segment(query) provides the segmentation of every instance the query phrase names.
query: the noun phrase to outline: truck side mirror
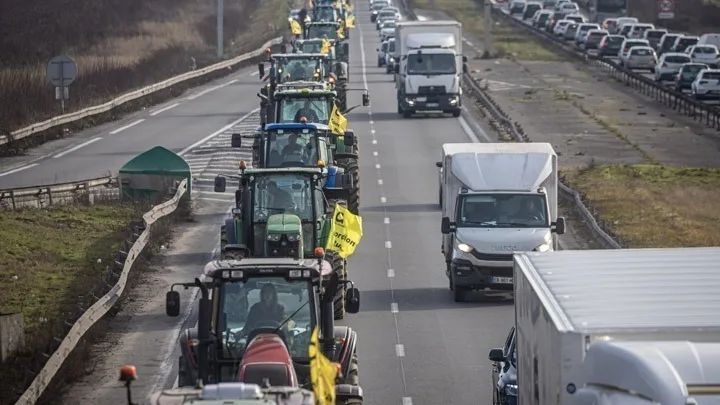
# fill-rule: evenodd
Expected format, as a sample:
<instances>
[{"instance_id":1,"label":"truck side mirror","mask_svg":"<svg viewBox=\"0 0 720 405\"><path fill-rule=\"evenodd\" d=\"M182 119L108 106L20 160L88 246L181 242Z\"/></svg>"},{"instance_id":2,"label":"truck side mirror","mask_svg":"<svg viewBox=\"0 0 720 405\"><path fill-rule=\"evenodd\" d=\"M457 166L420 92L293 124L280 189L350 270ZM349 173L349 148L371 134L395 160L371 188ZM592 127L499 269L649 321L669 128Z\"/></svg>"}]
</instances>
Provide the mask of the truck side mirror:
<instances>
[{"instance_id":1,"label":"truck side mirror","mask_svg":"<svg viewBox=\"0 0 720 405\"><path fill-rule=\"evenodd\" d=\"M265 75L265 68L264 63L260 62L258 65L258 69L259 77L262 81L262 79Z\"/></svg>"},{"instance_id":2,"label":"truck side mirror","mask_svg":"<svg viewBox=\"0 0 720 405\"><path fill-rule=\"evenodd\" d=\"M468 61L468 60L467 56L463 55L462 57L462 61L463 63L467 63Z\"/></svg>"},{"instance_id":3,"label":"truck side mirror","mask_svg":"<svg viewBox=\"0 0 720 405\"><path fill-rule=\"evenodd\" d=\"M436 167L438 168L442 168L443 167L443 163L441 161L437 161L436 163Z\"/></svg>"},{"instance_id":4,"label":"truck side mirror","mask_svg":"<svg viewBox=\"0 0 720 405\"><path fill-rule=\"evenodd\" d=\"M166 293L166 315L170 317L175 317L179 316L180 310L180 296L178 291L171 290Z\"/></svg>"},{"instance_id":5,"label":"truck side mirror","mask_svg":"<svg viewBox=\"0 0 720 405\"><path fill-rule=\"evenodd\" d=\"M346 290L346 310L348 313L355 314L359 312L360 304L360 294L358 288L350 288Z\"/></svg>"},{"instance_id":6,"label":"truck side mirror","mask_svg":"<svg viewBox=\"0 0 720 405\"><path fill-rule=\"evenodd\" d=\"M339 179L340 181L340 185L343 190L348 190L354 188L353 179L352 175L350 174L342 174Z\"/></svg>"},{"instance_id":7,"label":"truck side mirror","mask_svg":"<svg viewBox=\"0 0 720 405\"><path fill-rule=\"evenodd\" d=\"M450 221L449 217L443 217L441 220L441 233L446 234L448 234L454 231L455 224Z\"/></svg>"},{"instance_id":8,"label":"truck side mirror","mask_svg":"<svg viewBox=\"0 0 720 405\"><path fill-rule=\"evenodd\" d=\"M503 353L503 349L495 348L490 350L488 355L488 359L492 361L497 362L505 361L505 357Z\"/></svg>"},{"instance_id":9,"label":"truck side mirror","mask_svg":"<svg viewBox=\"0 0 720 405\"><path fill-rule=\"evenodd\" d=\"M233 133L231 136L231 147L234 148L241 148L242 146L242 138L241 134Z\"/></svg>"},{"instance_id":10,"label":"truck side mirror","mask_svg":"<svg viewBox=\"0 0 720 405\"><path fill-rule=\"evenodd\" d=\"M370 98L369 93L364 93L362 96L362 105L365 106L369 106L370 102Z\"/></svg>"},{"instance_id":11,"label":"truck side mirror","mask_svg":"<svg viewBox=\"0 0 720 405\"><path fill-rule=\"evenodd\" d=\"M399 64L395 64L394 67L394 73L399 74L400 70L400 68Z\"/></svg>"},{"instance_id":12,"label":"truck side mirror","mask_svg":"<svg viewBox=\"0 0 720 405\"><path fill-rule=\"evenodd\" d=\"M221 193L226 191L226 180L224 177L220 176L216 176L215 180L214 181L214 192L221 192Z\"/></svg>"},{"instance_id":13,"label":"truck side mirror","mask_svg":"<svg viewBox=\"0 0 720 405\"><path fill-rule=\"evenodd\" d=\"M553 232L559 235L561 235L565 233L566 227L565 218L563 217L558 217L556 221L555 222L551 224Z\"/></svg>"},{"instance_id":14,"label":"truck side mirror","mask_svg":"<svg viewBox=\"0 0 720 405\"><path fill-rule=\"evenodd\" d=\"M354 132L355 131L349 130L344 133L343 141L345 146L351 147L355 145L355 137Z\"/></svg>"}]
</instances>

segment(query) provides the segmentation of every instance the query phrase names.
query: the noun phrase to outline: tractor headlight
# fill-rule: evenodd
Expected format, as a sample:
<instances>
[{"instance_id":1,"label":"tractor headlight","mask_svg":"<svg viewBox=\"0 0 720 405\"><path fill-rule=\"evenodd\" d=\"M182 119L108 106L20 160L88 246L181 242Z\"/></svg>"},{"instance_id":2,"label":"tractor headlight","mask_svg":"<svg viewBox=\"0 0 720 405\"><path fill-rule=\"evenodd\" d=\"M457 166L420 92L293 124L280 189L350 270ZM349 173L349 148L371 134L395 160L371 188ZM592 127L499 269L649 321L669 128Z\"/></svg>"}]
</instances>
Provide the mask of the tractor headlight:
<instances>
[{"instance_id":1,"label":"tractor headlight","mask_svg":"<svg viewBox=\"0 0 720 405\"><path fill-rule=\"evenodd\" d=\"M551 245L548 241L548 243L544 243L540 245L533 249L533 251L540 252L545 252L553 250Z\"/></svg>"},{"instance_id":2,"label":"tractor headlight","mask_svg":"<svg viewBox=\"0 0 720 405\"><path fill-rule=\"evenodd\" d=\"M290 236L289 234L287 238L289 242L295 242L299 241L300 237L300 235L298 234L291 234Z\"/></svg>"},{"instance_id":3,"label":"tractor headlight","mask_svg":"<svg viewBox=\"0 0 720 405\"><path fill-rule=\"evenodd\" d=\"M281 237L281 235L279 234L269 234L267 238L268 241L276 242L280 241Z\"/></svg>"}]
</instances>

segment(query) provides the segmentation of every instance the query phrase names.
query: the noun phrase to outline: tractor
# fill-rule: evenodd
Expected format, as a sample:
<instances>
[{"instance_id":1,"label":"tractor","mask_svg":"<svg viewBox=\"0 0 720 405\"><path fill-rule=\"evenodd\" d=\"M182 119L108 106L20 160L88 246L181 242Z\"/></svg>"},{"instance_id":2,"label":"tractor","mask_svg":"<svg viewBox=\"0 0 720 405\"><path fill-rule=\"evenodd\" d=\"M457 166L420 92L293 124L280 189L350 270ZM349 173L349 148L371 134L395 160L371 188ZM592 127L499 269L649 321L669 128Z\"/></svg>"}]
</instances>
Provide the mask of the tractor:
<instances>
[{"instance_id":1,"label":"tractor","mask_svg":"<svg viewBox=\"0 0 720 405\"><path fill-rule=\"evenodd\" d=\"M325 39L331 41L334 45L337 59L346 63L349 63L349 43L344 33L348 30L339 22L313 22L305 24L303 39ZM339 30L343 35L342 37L338 34Z\"/></svg>"},{"instance_id":2,"label":"tractor","mask_svg":"<svg viewBox=\"0 0 720 405\"><path fill-rule=\"evenodd\" d=\"M337 57L334 40L327 40L331 46L327 54L328 61L326 70L334 74L338 82L342 81L349 82L350 76L349 66L347 61L340 61ZM297 40L292 43L292 51L296 53L309 54L321 53L323 48L323 39L314 38L316 39L305 39Z\"/></svg>"},{"instance_id":3,"label":"tractor","mask_svg":"<svg viewBox=\"0 0 720 405\"><path fill-rule=\"evenodd\" d=\"M217 175L213 189L217 192L226 192L226 178L239 179L239 187L235 194L235 206L232 210L232 217L225 220L220 231L220 254L222 259L240 259L248 257L288 257L301 258L311 256L315 248L326 246L336 204L347 204L342 200L327 200L324 194L334 190L337 195L352 188L352 176L344 173L329 176L324 174L321 168L298 168L246 169L245 162L240 162L240 175ZM334 251L328 251L326 256L342 283L347 277L347 261ZM344 288L338 288L335 303L335 317L341 320L344 316Z\"/></svg>"},{"instance_id":4,"label":"tractor","mask_svg":"<svg viewBox=\"0 0 720 405\"><path fill-rule=\"evenodd\" d=\"M317 325L320 344L318 348L329 360L337 365L336 394L338 404L362 404L362 391L358 383L357 333L349 327L335 325L333 316L334 300L338 288L343 284L348 284L346 306L351 314L359 312L360 298L359 292L350 281L340 281L329 262L323 258L323 248L315 251L316 258L304 259L282 258L253 258L238 260L218 260L209 262L204 268L204 281L197 278L192 282L173 284L166 295L166 314L171 317L179 317L181 304L178 288L199 288L198 316L197 327L182 331L180 338L178 385L190 389L208 384L240 383L311 389L309 347L311 336ZM331 280L326 283L322 280L329 275Z\"/></svg>"},{"instance_id":5,"label":"tractor","mask_svg":"<svg viewBox=\"0 0 720 405\"><path fill-rule=\"evenodd\" d=\"M303 167L319 167L323 172L323 176L334 176L338 174L349 174L352 178L352 188L346 190L333 187L324 189L326 200L346 200L348 209L354 214L358 215L360 201L358 151L353 130L346 131L343 136L335 136L326 125L302 122L299 123L269 124L263 127L259 127L255 135L232 134L231 143L232 148L243 148L243 139L252 140L253 158L252 166L258 168ZM293 146L288 146L292 140Z\"/></svg>"}]
</instances>

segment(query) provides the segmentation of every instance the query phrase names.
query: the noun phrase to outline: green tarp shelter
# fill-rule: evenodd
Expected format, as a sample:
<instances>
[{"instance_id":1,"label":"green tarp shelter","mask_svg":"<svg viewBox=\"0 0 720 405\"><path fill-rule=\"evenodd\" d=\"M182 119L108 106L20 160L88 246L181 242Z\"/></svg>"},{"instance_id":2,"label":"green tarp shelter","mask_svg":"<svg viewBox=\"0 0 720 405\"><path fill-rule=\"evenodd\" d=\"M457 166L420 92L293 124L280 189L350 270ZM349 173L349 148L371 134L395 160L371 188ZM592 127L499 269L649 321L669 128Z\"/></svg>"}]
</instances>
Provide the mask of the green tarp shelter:
<instances>
[{"instance_id":1,"label":"green tarp shelter","mask_svg":"<svg viewBox=\"0 0 720 405\"><path fill-rule=\"evenodd\" d=\"M187 196L191 194L191 170L189 165L183 158L172 151L161 146L157 146L135 157L126 163L119 171L119 177L123 195L132 199L145 198L154 198L160 193L166 193L184 178L188 180Z\"/></svg>"}]
</instances>

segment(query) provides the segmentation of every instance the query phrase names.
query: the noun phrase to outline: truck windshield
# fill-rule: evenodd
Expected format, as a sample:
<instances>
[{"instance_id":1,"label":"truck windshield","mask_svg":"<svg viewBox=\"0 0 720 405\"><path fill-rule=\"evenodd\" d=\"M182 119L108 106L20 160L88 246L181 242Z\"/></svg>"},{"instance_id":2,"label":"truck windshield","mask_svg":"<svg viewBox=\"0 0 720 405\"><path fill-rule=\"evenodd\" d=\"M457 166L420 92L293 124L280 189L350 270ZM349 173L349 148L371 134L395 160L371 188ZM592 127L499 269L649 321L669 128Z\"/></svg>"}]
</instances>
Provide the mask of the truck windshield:
<instances>
[{"instance_id":1,"label":"truck windshield","mask_svg":"<svg viewBox=\"0 0 720 405\"><path fill-rule=\"evenodd\" d=\"M297 129L291 130L279 129L268 134L267 167L273 168L282 167L303 167L316 166L318 158L317 136L314 130L308 129Z\"/></svg>"},{"instance_id":2,"label":"truck windshield","mask_svg":"<svg viewBox=\"0 0 720 405\"><path fill-rule=\"evenodd\" d=\"M427 54L423 53L421 56L417 55L412 55L408 57L407 68L407 73L410 75L437 75L456 74L455 57L453 54Z\"/></svg>"},{"instance_id":3,"label":"truck windshield","mask_svg":"<svg viewBox=\"0 0 720 405\"><path fill-rule=\"evenodd\" d=\"M464 195L460 194L456 223L458 227L518 228L536 228L549 226L546 199L544 195L518 194L486 194Z\"/></svg>"},{"instance_id":4,"label":"truck windshield","mask_svg":"<svg viewBox=\"0 0 720 405\"><path fill-rule=\"evenodd\" d=\"M287 97L282 99L280 105L282 113L281 120L282 123L299 123L302 117L306 118L308 123L318 123L327 124L329 119L329 114L328 101L323 98L297 97Z\"/></svg>"},{"instance_id":5,"label":"truck windshield","mask_svg":"<svg viewBox=\"0 0 720 405\"><path fill-rule=\"evenodd\" d=\"M259 177L254 184L254 203L253 222L258 223L265 223L271 215L286 213L296 215L304 222L311 222L313 218L313 188L310 180L307 176L291 173L279 173Z\"/></svg>"},{"instance_id":6,"label":"truck windshield","mask_svg":"<svg viewBox=\"0 0 720 405\"><path fill-rule=\"evenodd\" d=\"M292 315L280 330L285 334L291 357L304 359L308 357L309 339L313 329L314 321L311 310L314 305L310 300L313 294L309 294L312 288L308 280L286 280L280 277L264 277L241 282L224 284L219 287L220 307L226 322L218 322L218 328L223 337L222 353L225 359L240 360L248 343L247 338L254 329L265 327L278 327Z\"/></svg>"}]
</instances>

